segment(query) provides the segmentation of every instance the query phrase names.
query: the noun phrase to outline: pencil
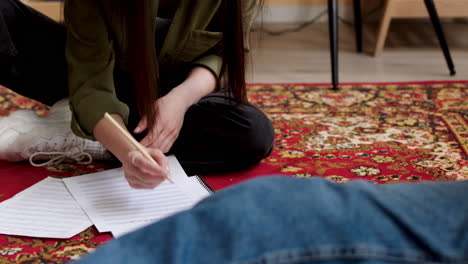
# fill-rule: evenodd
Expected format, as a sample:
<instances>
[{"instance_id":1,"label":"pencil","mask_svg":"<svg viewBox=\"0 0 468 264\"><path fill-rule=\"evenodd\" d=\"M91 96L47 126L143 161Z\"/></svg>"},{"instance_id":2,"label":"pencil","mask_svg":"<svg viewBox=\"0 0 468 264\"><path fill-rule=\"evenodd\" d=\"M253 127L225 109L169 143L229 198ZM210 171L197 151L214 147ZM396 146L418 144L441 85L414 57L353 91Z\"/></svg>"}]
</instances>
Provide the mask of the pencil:
<instances>
[{"instance_id":1,"label":"pencil","mask_svg":"<svg viewBox=\"0 0 468 264\"><path fill-rule=\"evenodd\" d=\"M159 165L151 156L141 145L141 144L136 141L130 133L123 128L122 127L111 115L106 112L104 115L105 120L106 119L123 135L141 154L156 165L160 166ZM174 182L168 177L165 178L172 183Z\"/></svg>"}]
</instances>

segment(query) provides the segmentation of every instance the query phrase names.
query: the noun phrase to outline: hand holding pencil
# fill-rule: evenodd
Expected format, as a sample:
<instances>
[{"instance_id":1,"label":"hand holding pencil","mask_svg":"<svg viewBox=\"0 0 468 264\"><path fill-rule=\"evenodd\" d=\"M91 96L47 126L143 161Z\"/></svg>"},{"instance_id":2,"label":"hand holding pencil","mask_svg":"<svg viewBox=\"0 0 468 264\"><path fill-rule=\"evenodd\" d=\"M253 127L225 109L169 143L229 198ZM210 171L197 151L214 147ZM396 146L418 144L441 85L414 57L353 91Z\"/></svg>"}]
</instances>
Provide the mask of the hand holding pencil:
<instances>
[{"instance_id":1,"label":"hand holding pencil","mask_svg":"<svg viewBox=\"0 0 468 264\"><path fill-rule=\"evenodd\" d=\"M171 182L172 182L169 177L169 170L166 157L160 150L145 148L133 138L129 132L125 129L110 115L107 112L104 117L112 127L114 133L118 134L120 139L123 138L136 149L129 152L128 157L129 162L123 162L123 167L125 172L125 176L130 185L134 188L143 189L153 188L160 184L165 178Z\"/></svg>"}]
</instances>

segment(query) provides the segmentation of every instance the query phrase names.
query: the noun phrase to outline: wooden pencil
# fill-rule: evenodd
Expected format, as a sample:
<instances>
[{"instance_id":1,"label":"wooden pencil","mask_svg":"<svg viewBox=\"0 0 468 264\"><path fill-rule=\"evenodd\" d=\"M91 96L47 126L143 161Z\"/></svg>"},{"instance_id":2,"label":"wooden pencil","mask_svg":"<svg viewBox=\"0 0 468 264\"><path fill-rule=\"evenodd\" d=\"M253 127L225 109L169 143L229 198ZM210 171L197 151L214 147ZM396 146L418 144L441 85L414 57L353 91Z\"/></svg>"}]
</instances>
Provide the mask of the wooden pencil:
<instances>
[{"instance_id":1,"label":"wooden pencil","mask_svg":"<svg viewBox=\"0 0 468 264\"><path fill-rule=\"evenodd\" d=\"M160 166L159 165L146 150L142 147L140 143L135 140L132 135L119 124L110 114L106 113L105 112L104 117L104 118L108 120L136 149L145 157L156 165ZM172 183L174 182L168 177L165 178Z\"/></svg>"}]
</instances>

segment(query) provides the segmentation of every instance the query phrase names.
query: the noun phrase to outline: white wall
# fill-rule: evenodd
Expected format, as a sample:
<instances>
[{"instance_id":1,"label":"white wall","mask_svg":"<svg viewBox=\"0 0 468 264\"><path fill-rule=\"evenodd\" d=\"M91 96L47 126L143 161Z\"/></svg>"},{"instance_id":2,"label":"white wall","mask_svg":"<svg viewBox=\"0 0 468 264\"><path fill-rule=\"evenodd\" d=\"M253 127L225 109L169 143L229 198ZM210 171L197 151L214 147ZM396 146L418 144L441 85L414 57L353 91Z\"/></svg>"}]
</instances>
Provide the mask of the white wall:
<instances>
[{"instance_id":1,"label":"white wall","mask_svg":"<svg viewBox=\"0 0 468 264\"><path fill-rule=\"evenodd\" d=\"M327 10L327 5L312 5L298 6L267 6L263 7L262 13L257 16L257 22L261 20L265 23L299 23L303 22L308 21L314 18L318 15ZM339 15L346 19L353 19L351 6L339 6ZM326 13L318 22L328 22L328 14Z\"/></svg>"}]
</instances>

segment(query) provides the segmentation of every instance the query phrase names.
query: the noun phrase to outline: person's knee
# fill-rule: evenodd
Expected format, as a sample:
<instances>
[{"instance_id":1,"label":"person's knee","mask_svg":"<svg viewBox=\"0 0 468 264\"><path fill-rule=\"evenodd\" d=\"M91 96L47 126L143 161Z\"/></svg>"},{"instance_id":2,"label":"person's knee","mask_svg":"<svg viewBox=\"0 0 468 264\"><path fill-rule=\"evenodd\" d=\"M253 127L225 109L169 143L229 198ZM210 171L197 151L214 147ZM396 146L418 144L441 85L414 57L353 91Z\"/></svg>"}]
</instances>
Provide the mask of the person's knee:
<instances>
[{"instance_id":1,"label":"person's knee","mask_svg":"<svg viewBox=\"0 0 468 264\"><path fill-rule=\"evenodd\" d=\"M268 117L258 109L254 108L248 112L246 119L249 123L249 129L246 133L242 139L241 145L243 148L240 159L243 159L254 164L258 163L263 159L270 155L272 151L274 142L274 129L272 124Z\"/></svg>"},{"instance_id":2,"label":"person's knee","mask_svg":"<svg viewBox=\"0 0 468 264\"><path fill-rule=\"evenodd\" d=\"M23 6L23 4L17 0L3 0L1 1L0 2L0 14L2 14L7 18L15 17L13 16L16 14L20 14L18 13L25 10L22 10ZM5 21L9 21L8 19Z\"/></svg>"},{"instance_id":3,"label":"person's knee","mask_svg":"<svg viewBox=\"0 0 468 264\"><path fill-rule=\"evenodd\" d=\"M0 43L0 54L1 58L0 59L4 62L0 64L5 64L5 61L10 60L12 56L16 56L17 52L16 48L13 42L13 36L15 32L20 31L23 26L26 13L26 6L17 0L0 0L0 35L2 36L2 40Z\"/></svg>"},{"instance_id":4,"label":"person's knee","mask_svg":"<svg viewBox=\"0 0 468 264\"><path fill-rule=\"evenodd\" d=\"M11 6L12 6L13 0L4 0L0 1L0 14L3 14L9 11Z\"/></svg>"}]
</instances>

